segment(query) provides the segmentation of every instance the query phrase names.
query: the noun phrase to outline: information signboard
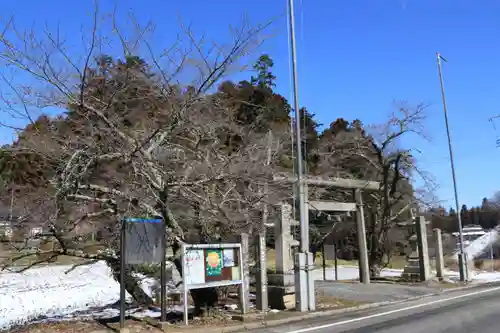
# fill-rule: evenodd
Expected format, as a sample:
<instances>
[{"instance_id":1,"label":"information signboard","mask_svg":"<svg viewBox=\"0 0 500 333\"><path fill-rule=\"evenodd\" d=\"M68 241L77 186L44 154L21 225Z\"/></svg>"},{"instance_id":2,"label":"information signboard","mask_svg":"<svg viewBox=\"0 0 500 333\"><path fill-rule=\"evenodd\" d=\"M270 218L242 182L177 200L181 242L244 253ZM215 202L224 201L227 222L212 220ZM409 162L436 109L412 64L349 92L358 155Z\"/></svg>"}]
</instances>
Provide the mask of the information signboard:
<instances>
[{"instance_id":1,"label":"information signboard","mask_svg":"<svg viewBox=\"0 0 500 333\"><path fill-rule=\"evenodd\" d=\"M335 245L324 244L324 254L325 260L335 260L336 258L336 249Z\"/></svg>"},{"instance_id":2,"label":"information signboard","mask_svg":"<svg viewBox=\"0 0 500 333\"><path fill-rule=\"evenodd\" d=\"M184 319L186 326L188 322L188 290L222 286L239 285L241 289L242 295L245 294L245 285L242 280L244 275L243 270L241 244L183 244L182 249L182 271L184 291Z\"/></svg>"},{"instance_id":3,"label":"information signboard","mask_svg":"<svg viewBox=\"0 0 500 333\"><path fill-rule=\"evenodd\" d=\"M165 242L165 227L162 219L134 218L126 218L121 221L120 244L120 329L124 329L125 319L125 276L126 266L129 264L160 263L161 267L161 317L163 321L166 317L166 296L165 279L166 273Z\"/></svg>"},{"instance_id":4,"label":"information signboard","mask_svg":"<svg viewBox=\"0 0 500 333\"><path fill-rule=\"evenodd\" d=\"M164 252L162 245L162 237L164 237L164 227L163 220L159 219L129 218L124 220L125 226L125 237L126 241L125 252L125 264L142 264L161 263Z\"/></svg>"}]
</instances>

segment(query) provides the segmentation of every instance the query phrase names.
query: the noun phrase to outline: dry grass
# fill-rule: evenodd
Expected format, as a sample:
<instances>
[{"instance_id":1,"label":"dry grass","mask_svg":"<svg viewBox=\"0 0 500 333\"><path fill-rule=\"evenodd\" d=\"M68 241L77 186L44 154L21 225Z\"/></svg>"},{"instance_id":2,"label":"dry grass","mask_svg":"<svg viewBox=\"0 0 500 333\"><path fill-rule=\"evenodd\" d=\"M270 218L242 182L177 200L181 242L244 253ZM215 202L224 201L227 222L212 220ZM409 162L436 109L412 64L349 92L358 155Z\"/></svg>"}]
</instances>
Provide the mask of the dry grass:
<instances>
[{"instance_id":1,"label":"dry grass","mask_svg":"<svg viewBox=\"0 0 500 333\"><path fill-rule=\"evenodd\" d=\"M395 269L403 269L406 263L406 258L403 256L393 256L390 261L386 268ZM274 249L267 249L267 267L269 272L275 272L275 266L276 254ZM358 266L358 260L348 260L338 259L337 262L339 266ZM321 268L322 265L322 253L318 252L316 256L316 265ZM326 267L334 267L334 260L326 260Z\"/></svg>"},{"instance_id":2,"label":"dry grass","mask_svg":"<svg viewBox=\"0 0 500 333\"><path fill-rule=\"evenodd\" d=\"M25 267L38 263L37 266L56 265L72 265L80 263L84 260L76 257L62 255L52 259L48 260L50 256L46 254L42 255L38 255L31 250L32 255L26 256L20 259L15 259L21 256L30 254L30 250L17 250L7 244L0 244L0 268L5 266L14 268ZM104 247L98 244L90 242L82 245L85 251L89 253L95 253ZM51 243L46 243L41 245L40 251L49 251L55 246Z\"/></svg>"},{"instance_id":3,"label":"dry grass","mask_svg":"<svg viewBox=\"0 0 500 333\"><path fill-rule=\"evenodd\" d=\"M472 261L473 267L473 269L484 271L500 271L500 260L496 259L492 260L488 259L479 259ZM446 258L445 261L445 266L446 268L451 270L458 271L459 268L458 263L456 260L450 258Z\"/></svg>"},{"instance_id":4,"label":"dry grass","mask_svg":"<svg viewBox=\"0 0 500 333\"><path fill-rule=\"evenodd\" d=\"M500 260L480 259L481 260L476 260L474 261L474 265L475 269L479 270L488 271L500 271Z\"/></svg>"},{"instance_id":5,"label":"dry grass","mask_svg":"<svg viewBox=\"0 0 500 333\"><path fill-rule=\"evenodd\" d=\"M316 291L316 299L317 309L321 309L344 308L353 307L361 305L366 303L345 299L341 299L322 292Z\"/></svg>"}]
</instances>

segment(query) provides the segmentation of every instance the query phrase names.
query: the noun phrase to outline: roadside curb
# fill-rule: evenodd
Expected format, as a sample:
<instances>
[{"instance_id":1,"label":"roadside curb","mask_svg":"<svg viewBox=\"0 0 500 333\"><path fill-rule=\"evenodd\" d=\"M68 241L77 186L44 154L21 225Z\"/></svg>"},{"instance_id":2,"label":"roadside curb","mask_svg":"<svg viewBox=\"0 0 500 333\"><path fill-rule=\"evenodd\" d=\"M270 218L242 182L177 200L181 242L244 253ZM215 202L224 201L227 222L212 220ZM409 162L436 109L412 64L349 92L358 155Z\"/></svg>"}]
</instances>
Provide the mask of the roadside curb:
<instances>
[{"instance_id":1,"label":"roadside curb","mask_svg":"<svg viewBox=\"0 0 500 333\"><path fill-rule=\"evenodd\" d=\"M314 312L287 318L247 323L225 327L212 328L204 327L203 329L203 333L232 333L241 332L263 328L278 326L283 324L292 323L305 320L324 317L376 308L391 305L395 305L444 294L452 292L456 292L469 289L484 287L490 283L482 283L478 284L471 284L460 287L446 289L442 289L438 292L430 293L394 301L389 301L366 304L350 307ZM177 330L173 329L168 331L174 333L188 332L193 331L188 329ZM200 326L195 329L200 331Z\"/></svg>"}]
</instances>

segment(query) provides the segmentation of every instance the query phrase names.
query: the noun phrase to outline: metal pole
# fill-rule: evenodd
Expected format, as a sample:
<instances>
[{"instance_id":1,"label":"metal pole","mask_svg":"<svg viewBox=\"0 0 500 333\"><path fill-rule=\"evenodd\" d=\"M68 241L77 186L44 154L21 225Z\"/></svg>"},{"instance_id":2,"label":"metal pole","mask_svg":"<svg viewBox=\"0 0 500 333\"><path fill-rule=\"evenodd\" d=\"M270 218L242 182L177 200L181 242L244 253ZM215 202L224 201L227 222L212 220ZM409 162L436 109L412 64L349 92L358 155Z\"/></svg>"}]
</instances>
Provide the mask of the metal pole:
<instances>
[{"instance_id":1,"label":"metal pole","mask_svg":"<svg viewBox=\"0 0 500 333\"><path fill-rule=\"evenodd\" d=\"M338 281L338 263L337 250L337 246L334 242L334 265L335 277L335 281Z\"/></svg>"},{"instance_id":2,"label":"metal pole","mask_svg":"<svg viewBox=\"0 0 500 333\"><path fill-rule=\"evenodd\" d=\"M325 255L326 255L324 243L322 245L322 259L323 275L323 280L325 281L327 280L326 275L326 259Z\"/></svg>"},{"instance_id":3,"label":"metal pole","mask_svg":"<svg viewBox=\"0 0 500 333\"><path fill-rule=\"evenodd\" d=\"M491 238L492 234L492 233L494 229L491 229L489 233L490 252L491 271L493 272L494 271L493 252L493 246Z\"/></svg>"},{"instance_id":4,"label":"metal pole","mask_svg":"<svg viewBox=\"0 0 500 333\"><path fill-rule=\"evenodd\" d=\"M187 272L186 265L186 258L188 247L184 244L182 244L181 249L181 265L183 285L183 315L184 323L187 327L188 325L188 320L189 316L188 311L188 297L189 289L188 280L186 276Z\"/></svg>"},{"instance_id":5,"label":"metal pole","mask_svg":"<svg viewBox=\"0 0 500 333\"><path fill-rule=\"evenodd\" d=\"M120 245L120 330L124 330L125 320L125 278L126 260L125 255L126 249L125 251L126 243L125 221L123 218L121 221Z\"/></svg>"},{"instance_id":6,"label":"metal pole","mask_svg":"<svg viewBox=\"0 0 500 333\"><path fill-rule=\"evenodd\" d=\"M459 203L456 177L454 163L452 146L447 111L443 79L441 64L441 57L439 53L436 53L437 59L438 69L441 91L444 115L447 135L452 176L454 189L454 193L455 203L458 221L459 233L460 246L461 262L458 264L464 267L460 272L460 281L468 281L468 274L467 259L464 252L463 234L461 217Z\"/></svg>"},{"instance_id":7,"label":"metal pole","mask_svg":"<svg viewBox=\"0 0 500 333\"><path fill-rule=\"evenodd\" d=\"M305 196L305 186L303 178L304 173L303 170L302 142L300 123L300 116L298 94L297 58L296 53L295 26L294 13L294 0L288 0L289 6L290 36L292 63L293 89L296 127L296 147L298 191L299 193L299 211L300 215L299 219L300 225L300 252L305 253L309 252L309 226L307 222L307 210Z\"/></svg>"},{"instance_id":8,"label":"metal pole","mask_svg":"<svg viewBox=\"0 0 500 333\"><path fill-rule=\"evenodd\" d=\"M166 226L165 221L162 221L163 225L161 243L162 259L160 267L160 284L161 282L160 291L161 313L161 322L166 322L166 316L167 312L166 303Z\"/></svg>"}]
</instances>

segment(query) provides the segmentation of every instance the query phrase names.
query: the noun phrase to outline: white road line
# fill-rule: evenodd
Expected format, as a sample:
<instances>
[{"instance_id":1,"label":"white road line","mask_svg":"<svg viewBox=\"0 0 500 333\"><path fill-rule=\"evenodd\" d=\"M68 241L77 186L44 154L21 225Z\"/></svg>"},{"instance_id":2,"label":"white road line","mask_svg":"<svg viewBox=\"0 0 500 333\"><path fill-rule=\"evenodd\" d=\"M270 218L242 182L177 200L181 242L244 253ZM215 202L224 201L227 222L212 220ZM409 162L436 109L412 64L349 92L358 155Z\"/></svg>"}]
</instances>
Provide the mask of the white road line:
<instances>
[{"instance_id":1,"label":"white road line","mask_svg":"<svg viewBox=\"0 0 500 333\"><path fill-rule=\"evenodd\" d=\"M494 288L488 289L469 293L447 298L410 306L393 310L366 316L337 322L329 324L313 327L306 328L293 331L289 331L286 333L304 333L334 327L352 323L366 320L374 318L386 316L392 314L401 312L420 308L432 305L467 297L500 290L500 287L496 287Z\"/></svg>"}]
</instances>

